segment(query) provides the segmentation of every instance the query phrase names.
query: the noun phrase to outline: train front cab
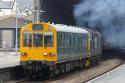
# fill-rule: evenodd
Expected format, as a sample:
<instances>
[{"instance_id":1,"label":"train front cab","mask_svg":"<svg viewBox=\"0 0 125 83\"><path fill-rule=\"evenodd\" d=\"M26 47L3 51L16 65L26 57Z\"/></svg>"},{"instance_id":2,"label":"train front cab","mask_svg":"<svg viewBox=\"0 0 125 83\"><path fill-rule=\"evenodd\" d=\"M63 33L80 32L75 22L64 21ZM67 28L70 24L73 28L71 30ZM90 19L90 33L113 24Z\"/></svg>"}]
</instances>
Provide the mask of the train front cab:
<instances>
[{"instance_id":1,"label":"train front cab","mask_svg":"<svg viewBox=\"0 0 125 83\"><path fill-rule=\"evenodd\" d=\"M41 65L42 66L52 65L56 63L57 59L57 52L56 48L57 50L56 39L56 31L53 27L48 25L49 24L43 23L32 24L34 23L30 24L29 24L21 29L21 35L20 44L21 42L20 49L21 54L20 58L21 64L25 69L26 67L30 68L35 66L35 68L37 68L36 66L38 66L38 69Z\"/></svg>"}]
</instances>

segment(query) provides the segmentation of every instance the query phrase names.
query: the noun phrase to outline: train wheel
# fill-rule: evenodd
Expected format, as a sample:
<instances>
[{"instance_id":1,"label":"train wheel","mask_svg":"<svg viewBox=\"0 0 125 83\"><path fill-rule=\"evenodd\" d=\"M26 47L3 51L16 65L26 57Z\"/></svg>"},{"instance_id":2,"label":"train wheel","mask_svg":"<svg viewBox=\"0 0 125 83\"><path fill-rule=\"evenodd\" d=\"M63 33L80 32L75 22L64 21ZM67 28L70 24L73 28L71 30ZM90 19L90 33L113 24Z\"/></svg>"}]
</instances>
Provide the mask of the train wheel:
<instances>
[{"instance_id":1,"label":"train wheel","mask_svg":"<svg viewBox=\"0 0 125 83\"><path fill-rule=\"evenodd\" d=\"M99 56L95 57L96 64L100 63L99 62L98 57Z\"/></svg>"},{"instance_id":2,"label":"train wheel","mask_svg":"<svg viewBox=\"0 0 125 83\"><path fill-rule=\"evenodd\" d=\"M65 69L66 72L68 72L68 64L66 64Z\"/></svg>"},{"instance_id":3,"label":"train wheel","mask_svg":"<svg viewBox=\"0 0 125 83\"><path fill-rule=\"evenodd\" d=\"M60 73L64 74L65 72L65 65L62 65L62 70L61 68L62 72Z\"/></svg>"},{"instance_id":4,"label":"train wheel","mask_svg":"<svg viewBox=\"0 0 125 83\"><path fill-rule=\"evenodd\" d=\"M71 70L71 64L69 62L69 73Z\"/></svg>"},{"instance_id":5,"label":"train wheel","mask_svg":"<svg viewBox=\"0 0 125 83\"><path fill-rule=\"evenodd\" d=\"M52 69L51 72L50 78L53 78L54 76L54 71Z\"/></svg>"},{"instance_id":6,"label":"train wheel","mask_svg":"<svg viewBox=\"0 0 125 83\"><path fill-rule=\"evenodd\" d=\"M101 55L99 55L98 58L98 64L101 63L102 59L101 60Z\"/></svg>"},{"instance_id":7,"label":"train wheel","mask_svg":"<svg viewBox=\"0 0 125 83\"><path fill-rule=\"evenodd\" d=\"M86 60L85 61L85 67L88 67L90 64L90 60L88 59Z\"/></svg>"},{"instance_id":8,"label":"train wheel","mask_svg":"<svg viewBox=\"0 0 125 83\"><path fill-rule=\"evenodd\" d=\"M33 79L33 75L31 73L31 71L30 73L27 69L25 72L27 80L28 79L29 80Z\"/></svg>"},{"instance_id":9,"label":"train wheel","mask_svg":"<svg viewBox=\"0 0 125 83\"><path fill-rule=\"evenodd\" d=\"M71 66L68 62L66 65L66 72L70 72L71 68Z\"/></svg>"},{"instance_id":10,"label":"train wheel","mask_svg":"<svg viewBox=\"0 0 125 83\"><path fill-rule=\"evenodd\" d=\"M73 72L74 67L72 62L70 65L71 72L72 70Z\"/></svg>"},{"instance_id":11,"label":"train wheel","mask_svg":"<svg viewBox=\"0 0 125 83\"><path fill-rule=\"evenodd\" d=\"M51 71L49 67L47 66L42 68L41 73L42 79L48 79L51 75Z\"/></svg>"},{"instance_id":12,"label":"train wheel","mask_svg":"<svg viewBox=\"0 0 125 83\"><path fill-rule=\"evenodd\" d=\"M59 68L56 67L54 71L54 75L57 76L59 75Z\"/></svg>"},{"instance_id":13,"label":"train wheel","mask_svg":"<svg viewBox=\"0 0 125 83\"><path fill-rule=\"evenodd\" d=\"M83 61L81 59L79 63L81 69L82 67L83 69L84 64L83 66Z\"/></svg>"},{"instance_id":14,"label":"train wheel","mask_svg":"<svg viewBox=\"0 0 125 83\"><path fill-rule=\"evenodd\" d=\"M93 65L98 64L98 56L94 56L93 59Z\"/></svg>"}]
</instances>

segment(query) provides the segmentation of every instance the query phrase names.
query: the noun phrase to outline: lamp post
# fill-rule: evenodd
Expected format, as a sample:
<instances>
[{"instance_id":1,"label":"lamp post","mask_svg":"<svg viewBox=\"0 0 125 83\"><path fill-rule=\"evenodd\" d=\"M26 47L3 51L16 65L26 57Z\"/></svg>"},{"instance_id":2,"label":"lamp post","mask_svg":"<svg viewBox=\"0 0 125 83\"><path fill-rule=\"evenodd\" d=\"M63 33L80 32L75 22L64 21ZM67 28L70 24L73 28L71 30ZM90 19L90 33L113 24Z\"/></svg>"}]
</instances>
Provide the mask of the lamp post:
<instances>
[{"instance_id":1,"label":"lamp post","mask_svg":"<svg viewBox=\"0 0 125 83\"><path fill-rule=\"evenodd\" d=\"M17 5L16 7L16 41L15 44L16 42L15 47L16 57L18 54L18 16Z\"/></svg>"},{"instance_id":2,"label":"lamp post","mask_svg":"<svg viewBox=\"0 0 125 83\"><path fill-rule=\"evenodd\" d=\"M46 12L42 10L39 10L41 11L36 10L37 16L37 22L41 21L40 20L40 14L42 14ZM42 20L43 20L43 19L42 18Z\"/></svg>"}]
</instances>

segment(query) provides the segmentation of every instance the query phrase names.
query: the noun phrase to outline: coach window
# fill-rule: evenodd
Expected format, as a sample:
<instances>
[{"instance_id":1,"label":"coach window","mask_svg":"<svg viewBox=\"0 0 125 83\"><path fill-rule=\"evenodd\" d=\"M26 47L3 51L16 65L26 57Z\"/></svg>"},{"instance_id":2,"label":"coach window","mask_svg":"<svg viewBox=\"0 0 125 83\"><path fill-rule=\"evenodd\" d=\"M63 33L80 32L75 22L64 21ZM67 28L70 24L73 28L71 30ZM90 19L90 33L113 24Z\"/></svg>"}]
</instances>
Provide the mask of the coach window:
<instances>
[{"instance_id":1,"label":"coach window","mask_svg":"<svg viewBox=\"0 0 125 83\"><path fill-rule=\"evenodd\" d=\"M37 33L34 33L34 40L33 41L34 47L42 47L43 35L43 34L39 32L35 32Z\"/></svg>"},{"instance_id":2,"label":"coach window","mask_svg":"<svg viewBox=\"0 0 125 83\"><path fill-rule=\"evenodd\" d=\"M82 37L82 43L83 47L85 47L84 42L84 37Z\"/></svg>"},{"instance_id":3,"label":"coach window","mask_svg":"<svg viewBox=\"0 0 125 83\"><path fill-rule=\"evenodd\" d=\"M81 35L80 40L81 47L83 47L82 41L82 37Z\"/></svg>"},{"instance_id":4,"label":"coach window","mask_svg":"<svg viewBox=\"0 0 125 83\"><path fill-rule=\"evenodd\" d=\"M67 33L65 36L65 47L67 47Z\"/></svg>"},{"instance_id":5,"label":"coach window","mask_svg":"<svg viewBox=\"0 0 125 83\"><path fill-rule=\"evenodd\" d=\"M65 48L66 44L66 37L64 33L63 35L63 45Z\"/></svg>"},{"instance_id":6,"label":"coach window","mask_svg":"<svg viewBox=\"0 0 125 83\"><path fill-rule=\"evenodd\" d=\"M47 47L53 47L54 45L54 37L52 36L54 36L53 32L45 32L44 35L44 46Z\"/></svg>"},{"instance_id":7,"label":"coach window","mask_svg":"<svg viewBox=\"0 0 125 83\"><path fill-rule=\"evenodd\" d=\"M72 39L70 34L69 36L69 42L70 48L72 45Z\"/></svg>"},{"instance_id":8,"label":"coach window","mask_svg":"<svg viewBox=\"0 0 125 83\"><path fill-rule=\"evenodd\" d=\"M95 36L95 48L96 50L98 46L96 45L98 45L97 42L97 38Z\"/></svg>"},{"instance_id":9,"label":"coach window","mask_svg":"<svg viewBox=\"0 0 125 83\"><path fill-rule=\"evenodd\" d=\"M67 47L69 47L69 33L67 36Z\"/></svg>"},{"instance_id":10,"label":"coach window","mask_svg":"<svg viewBox=\"0 0 125 83\"><path fill-rule=\"evenodd\" d=\"M74 34L72 37L72 45L74 49L74 41L75 43L74 38Z\"/></svg>"},{"instance_id":11,"label":"coach window","mask_svg":"<svg viewBox=\"0 0 125 83\"><path fill-rule=\"evenodd\" d=\"M76 48L77 40L77 36L75 34L74 39L74 45Z\"/></svg>"},{"instance_id":12,"label":"coach window","mask_svg":"<svg viewBox=\"0 0 125 83\"><path fill-rule=\"evenodd\" d=\"M32 45L32 33L28 32L24 32L23 35L23 46L26 47L31 47Z\"/></svg>"},{"instance_id":13,"label":"coach window","mask_svg":"<svg viewBox=\"0 0 125 83\"><path fill-rule=\"evenodd\" d=\"M60 34L60 39L59 44L60 42L60 46L61 48L63 46L63 42L62 39L63 41L62 37L63 39L62 34Z\"/></svg>"},{"instance_id":14,"label":"coach window","mask_svg":"<svg viewBox=\"0 0 125 83\"><path fill-rule=\"evenodd\" d=\"M65 40L64 38L65 42L65 47L67 47L67 34L65 34Z\"/></svg>"}]
</instances>

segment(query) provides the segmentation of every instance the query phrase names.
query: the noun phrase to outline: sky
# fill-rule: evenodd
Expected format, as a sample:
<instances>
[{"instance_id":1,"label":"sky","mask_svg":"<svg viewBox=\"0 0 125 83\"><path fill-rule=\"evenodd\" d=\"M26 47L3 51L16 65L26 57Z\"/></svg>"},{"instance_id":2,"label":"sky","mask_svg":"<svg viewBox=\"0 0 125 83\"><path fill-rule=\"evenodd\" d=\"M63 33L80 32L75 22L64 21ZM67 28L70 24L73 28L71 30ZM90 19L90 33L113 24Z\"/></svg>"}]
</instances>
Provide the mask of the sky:
<instances>
[{"instance_id":1,"label":"sky","mask_svg":"<svg viewBox=\"0 0 125 83\"><path fill-rule=\"evenodd\" d=\"M33 0L16 0L19 8L24 9L22 8L28 7L29 8L33 8Z\"/></svg>"}]
</instances>

